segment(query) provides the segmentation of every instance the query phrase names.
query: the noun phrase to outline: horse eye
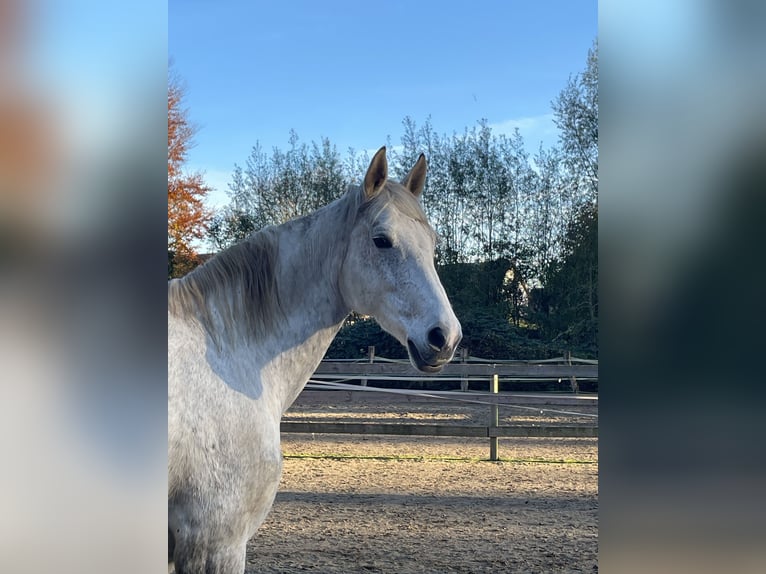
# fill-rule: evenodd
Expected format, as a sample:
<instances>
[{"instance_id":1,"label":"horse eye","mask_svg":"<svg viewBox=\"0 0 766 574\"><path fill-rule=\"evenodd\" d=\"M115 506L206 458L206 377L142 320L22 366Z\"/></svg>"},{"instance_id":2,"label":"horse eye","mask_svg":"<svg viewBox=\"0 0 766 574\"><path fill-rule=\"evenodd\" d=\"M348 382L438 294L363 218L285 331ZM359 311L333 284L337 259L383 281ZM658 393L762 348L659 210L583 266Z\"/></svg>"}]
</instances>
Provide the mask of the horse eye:
<instances>
[{"instance_id":1,"label":"horse eye","mask_svg":"<svg viewBox=\"0 0 766 574\"><path fill-rule=\"evenodd\" d=\"M382 249L387 248L391 248L392 244L389 238L385 236L377 236L373 238L373 240L376 247Z\"/></svg>"}]
</instances>

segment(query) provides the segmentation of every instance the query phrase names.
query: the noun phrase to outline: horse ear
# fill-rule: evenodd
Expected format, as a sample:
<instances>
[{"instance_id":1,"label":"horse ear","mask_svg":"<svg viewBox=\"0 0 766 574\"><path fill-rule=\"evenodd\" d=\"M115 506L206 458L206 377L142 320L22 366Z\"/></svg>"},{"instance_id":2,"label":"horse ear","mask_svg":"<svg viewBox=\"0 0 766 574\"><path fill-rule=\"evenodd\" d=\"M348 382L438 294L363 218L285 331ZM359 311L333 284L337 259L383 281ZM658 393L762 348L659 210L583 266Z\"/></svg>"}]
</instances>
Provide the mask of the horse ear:
<instances>
[{"instance_id":1,"label":"horse ear","mask_svg":"<svg viewBox=\"0 0 766 574\"><path fill-rule=\"evenodd\" d=\"M376 153L372 159L364 179L364 191L367 200L371 199L377 195L383 187L387 179L388 173L388 168L386 156L386 147L382 146Z\"/></svg>"},{"instance_id":2,"label":"horse ear","mask_svg":"<svg viewBox=\"0 0 766 574\"><path fill-rule=\"evenodd\" d=\"M411 191L416 197L420 197L424 188L427 169L427 162L424 154L421 153L417 161L407 176L402 181L402 185Z\"/></svg>"}]
</instances>

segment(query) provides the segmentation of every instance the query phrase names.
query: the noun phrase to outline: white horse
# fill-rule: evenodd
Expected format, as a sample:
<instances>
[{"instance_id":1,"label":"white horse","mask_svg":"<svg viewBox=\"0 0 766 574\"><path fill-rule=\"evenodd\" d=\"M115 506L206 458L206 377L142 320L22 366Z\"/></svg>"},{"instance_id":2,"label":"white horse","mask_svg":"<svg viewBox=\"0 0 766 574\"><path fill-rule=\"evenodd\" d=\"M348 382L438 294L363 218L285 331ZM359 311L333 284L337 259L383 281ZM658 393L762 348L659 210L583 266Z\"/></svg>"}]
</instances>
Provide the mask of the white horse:
<instances>
[{"instance_id":1,"label":"white horse","mask_svg":"<svg viewBox=\"0 0 766 574\"><path fill-rule=\"evenodd\" d=\"M434 268L435 236L418 201L426 177L426 160L422 154L403 182L388 181L385 148L381 148L372 160L361 187L352 186L342 197L312 214L259 232L221 253L185 277L169 282L168 349L168 497L169 567L179 574L205 573L240 574L244 571L246 544L264 520L273 503L281 476L280 419L307 383L350 311L372 316L407 348L412 365L424 372L437 372L450 360L463 334Z\"/></svg>"}]
</instances>

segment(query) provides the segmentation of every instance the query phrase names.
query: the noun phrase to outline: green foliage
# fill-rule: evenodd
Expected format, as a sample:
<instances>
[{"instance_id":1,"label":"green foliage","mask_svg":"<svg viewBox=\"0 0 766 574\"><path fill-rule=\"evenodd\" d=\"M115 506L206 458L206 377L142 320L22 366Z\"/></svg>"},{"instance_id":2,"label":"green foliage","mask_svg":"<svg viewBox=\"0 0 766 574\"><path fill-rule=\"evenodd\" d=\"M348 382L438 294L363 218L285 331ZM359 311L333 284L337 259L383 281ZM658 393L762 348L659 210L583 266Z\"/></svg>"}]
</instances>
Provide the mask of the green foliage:
<instances>
[{"instance_id":1,"label":"green foliage","mask_svg":"<svg viewBox=\"0 0 766 574\"><path fill-rule=\"evenodd\" d=\"M505 306L506 302L503 287L504 279L510 268L510 261L503 259L498 260L474 263L457 263L440 266L438 272L443 285L455 310L459 314L473 308L481 308Z\"/></svg>"},{"instance_id":2,"label":"green foliage","mask_svg":"<svg viewBox=\"0 0 766 574\"><path fill-rule=\"evenodd\" d=\"M513 326L510 322L503 306L472 308L459 316L464 333L463 346L469 349L472 356L489 359L542 359L560 356L563 349L549 342L541 340L539 331L534 328L522 328Z\"/></svg>"},{"instance_id":3,"label":"green foliage","mask_svg":"<svg viewBox=\"0 0 766 574\"><path fill-rule=\"evenodd\" d=\"M185 250L181 251L168 250L168 280L182 277L198 266L203 262L201 256L193 252Z\"/></svg>"},{"instance_id":4,"label":"green foliage","mask_svg":"<svg viewBox=\"0 0 766 574\"><path fill-rule=\"evenodd\" d=\"M547 274L545 284L546 307L538 313L546 337L553 341L557 341L569 349L576 349L584 356L598 356L598 252L597 248L598 228L598 210L596 204L585 204L578 212L575 218L570 224L564 244L565 251L561 257L553 262Z\"/></svg>"},{"instance_id":5,"label":"green foliage","mask_svg":"<svg viewBox=\"0 0 766 574\"><path fill-rule=\"evenodd\" d=\"M230 207L216 213L208 225L207 235L216 250L221 250L243 239L258 229L254 218L251 214L236 208Z\"/></svg>"}]
</instances>

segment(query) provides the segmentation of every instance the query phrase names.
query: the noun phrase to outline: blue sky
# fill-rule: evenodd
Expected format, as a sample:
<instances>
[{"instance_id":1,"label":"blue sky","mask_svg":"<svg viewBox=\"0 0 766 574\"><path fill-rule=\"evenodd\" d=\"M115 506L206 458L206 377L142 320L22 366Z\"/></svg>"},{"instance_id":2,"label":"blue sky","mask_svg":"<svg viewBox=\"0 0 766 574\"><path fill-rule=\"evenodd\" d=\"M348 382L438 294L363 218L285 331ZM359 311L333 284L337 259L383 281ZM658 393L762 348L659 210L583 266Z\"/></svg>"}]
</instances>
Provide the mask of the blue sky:
<instances>
[{"instance_id":1,"label":"blue sky","mask_svg":"<svg viewBox=\"0 0 766 574\"><path fill-rule=\"evenodd\" d=\"M394 144L399 142L403 117L410 115L419 125L429 117L437 133L461 132L485 117L497 132L509 132L519 126L529 148L556 143L556 132L551 120L550 104L571 75L584 69L587 52L597 35L597 1L480 1L469 3L391 1L387 2L286 0L279 2L217 0L170 0L168 7L168 53L175 70L186 85L186 102L192 122L198 126L194 148L190 150L188 168L205 172L206 180L215 190L210 204L226 203L225 189L234 163L243 164L256 141L267 150L276 147L286 148L291 128L305 142L327 137L345 155L347 148L378 149L390 135Z\"/></svg>"}]
</instances>

